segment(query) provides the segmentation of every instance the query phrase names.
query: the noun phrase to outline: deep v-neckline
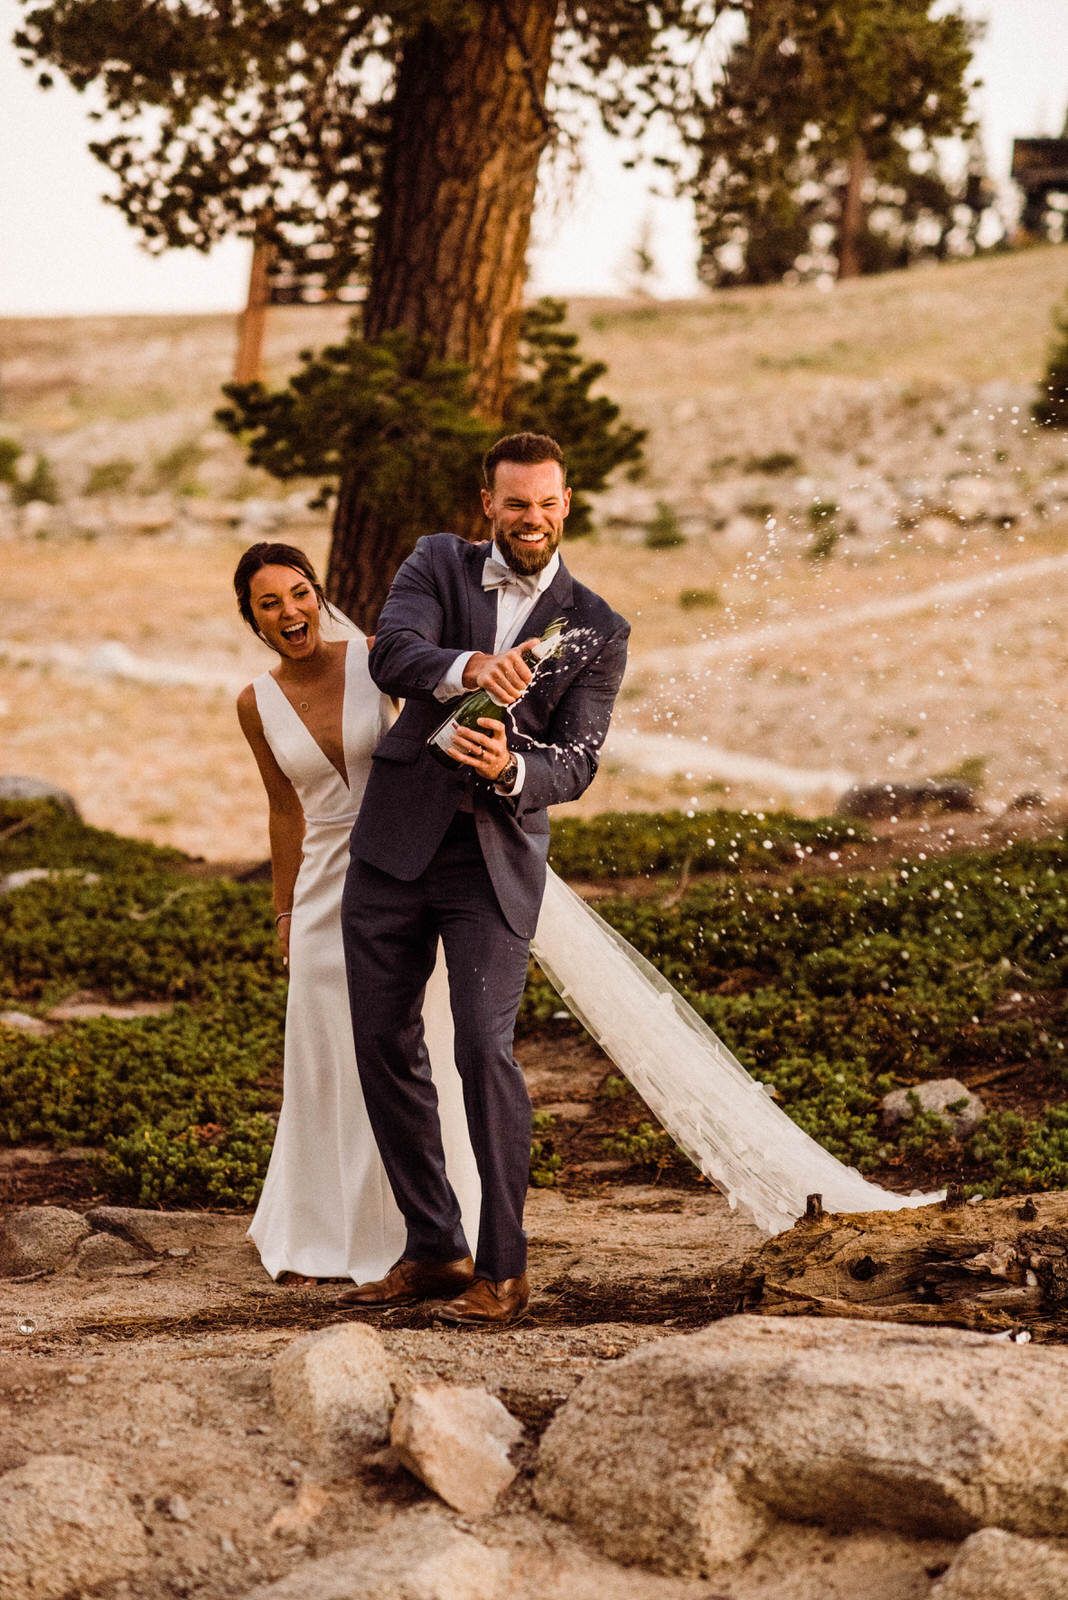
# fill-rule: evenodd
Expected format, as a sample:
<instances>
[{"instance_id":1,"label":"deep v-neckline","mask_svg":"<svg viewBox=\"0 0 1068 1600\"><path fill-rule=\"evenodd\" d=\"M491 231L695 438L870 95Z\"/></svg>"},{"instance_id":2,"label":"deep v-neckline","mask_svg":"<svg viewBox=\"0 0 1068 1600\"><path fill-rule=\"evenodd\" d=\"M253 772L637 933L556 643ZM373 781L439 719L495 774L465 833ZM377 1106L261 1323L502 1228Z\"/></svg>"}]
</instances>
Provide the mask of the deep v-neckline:
<instances>
[{"instance_id":1,"label":"deep v-neckline","mask_svg":"<svg viewBox=\"0 0 1068 1600\"><path fill-rule=\"evenodd\" d=\"M267 674L297 723L322 757L351 792L345 741L346 719L349 683L350 640L344 640L345 652L341 709L341 749L345 770L341 770L323 748L273 673Z\"/></svg>"}]
</instances>

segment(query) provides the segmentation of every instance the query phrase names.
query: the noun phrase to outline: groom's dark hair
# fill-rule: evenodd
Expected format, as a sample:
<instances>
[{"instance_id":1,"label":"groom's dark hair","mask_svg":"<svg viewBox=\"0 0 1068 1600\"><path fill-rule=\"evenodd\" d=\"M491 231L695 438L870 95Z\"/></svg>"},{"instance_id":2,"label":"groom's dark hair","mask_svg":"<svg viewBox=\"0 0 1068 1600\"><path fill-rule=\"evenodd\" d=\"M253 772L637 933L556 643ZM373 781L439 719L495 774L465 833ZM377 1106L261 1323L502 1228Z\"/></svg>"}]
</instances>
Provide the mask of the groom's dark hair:
<instances>
[{"instance_id":1,"label":"groom's dark hair","mask_svg":"<svg viewBox=\"0 0 1068 1600\"><path fill-rule=\"evenodd\" d=\"M492 489L496 467L502 460L527 465L533 465L548 461L555 461L560 467L565 483L567 476L566 464L562 450L555 440L547 435L530 432L522 432L501 438L486 453L482 462L484 483L487 489Z\"/></svg>"}]
</instances>

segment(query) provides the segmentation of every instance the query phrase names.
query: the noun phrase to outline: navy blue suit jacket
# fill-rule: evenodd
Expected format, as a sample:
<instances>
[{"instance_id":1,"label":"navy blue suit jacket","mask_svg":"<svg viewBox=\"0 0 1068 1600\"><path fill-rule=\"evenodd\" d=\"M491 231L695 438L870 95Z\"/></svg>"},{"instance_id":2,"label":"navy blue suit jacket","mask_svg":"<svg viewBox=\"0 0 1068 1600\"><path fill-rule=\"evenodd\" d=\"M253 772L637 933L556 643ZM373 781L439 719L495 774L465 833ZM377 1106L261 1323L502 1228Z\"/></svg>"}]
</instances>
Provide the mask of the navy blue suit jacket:
<instances>
[{"instance_id":1,"label":"navy blue suit jacket","mask_svg":"<svg viewBox=\"0 0 1068 1600\"><path fill-rule=\"evenodd\" d=\"M382 691L405 700L403 712L378 745L352 840L352 854L399 879L411 881L427 868L471 782L465 769L448 770L428 754L425 741L447 712L432 693L458 655L469 650L494 653L498 591L482 589L480 577L491 542L471 543L448 533L423 537L397 573L381 613L370 658L371 676ZM543 892L549 837L547 806L578 798L592 781L625 665L629 624L594 593L574 579L562 564L523 625L520 638L536 637L558 616L579 632L574 643L542 666L507 721L509 747L523 754L526 770L520 794L505 799L482 784L474 813L484 857L503 915L517 936L533 936Z\"/></svg>"}]
</instances>

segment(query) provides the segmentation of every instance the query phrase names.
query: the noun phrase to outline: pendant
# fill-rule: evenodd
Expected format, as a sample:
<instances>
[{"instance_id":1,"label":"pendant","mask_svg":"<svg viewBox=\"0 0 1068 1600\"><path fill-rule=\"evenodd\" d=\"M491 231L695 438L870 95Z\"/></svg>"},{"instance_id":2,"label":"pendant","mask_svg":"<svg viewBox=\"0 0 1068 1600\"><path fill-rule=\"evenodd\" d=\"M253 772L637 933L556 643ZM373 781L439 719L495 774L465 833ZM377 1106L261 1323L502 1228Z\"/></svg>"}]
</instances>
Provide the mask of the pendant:
<instances>
[{"instance_id":1,"label":"pendant","mask_svg":"<svg viewBox=\"0 0 1068 1600\"><path fill-rule=\"evenodd\" d=\"M299 701L299 709L301 712L306 714L310 710L309 702L305 701Z\"/></svg>"}]
</instances>

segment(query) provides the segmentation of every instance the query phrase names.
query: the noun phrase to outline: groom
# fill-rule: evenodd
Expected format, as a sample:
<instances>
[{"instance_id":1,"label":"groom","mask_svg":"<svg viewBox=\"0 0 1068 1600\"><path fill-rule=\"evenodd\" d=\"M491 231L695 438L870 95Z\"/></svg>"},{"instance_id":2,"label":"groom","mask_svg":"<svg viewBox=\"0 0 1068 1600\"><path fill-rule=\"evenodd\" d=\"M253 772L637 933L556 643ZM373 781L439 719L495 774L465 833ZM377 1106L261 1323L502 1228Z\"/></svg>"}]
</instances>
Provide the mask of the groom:
<instances>
[{"instance_id":1,"label":"groom","mask_svg":"<svg viewBox=\"0 0 1068 1600\"><path fill-rule=\"evenodd\" d=\"M522 433L501 439L485 456L482 501L493 542L469 543L449 533L423 537L398 572L381 614L370 659L371 677L385 693L405 699L403 712L378 745L353 837L342 915L357 1059L367 1108L395 1199L408 1225L404 1254L383 1279L344 1291L338 1305L382 1309L435 1298L437 1316L460 1325L499 1325L512 1321L527 1305L526 1242L522 1218L529 1168L531 1104L512 1050L514 1025L544 887L549 828L546 806L579 797L592 780L624 668L629 624L568 573L557 552L571 497L561 448L548 436ZM446 1173L436 1102L420 1021L423 990L434 966L439 936L444 944L455 1028L455 1058L483 1194L475 1260L462 1231L459 1207ZM454 734L455 769L442 767L425 748L449 701L477 687L514 708L504 722ZM556 617L577 631L570 644L533 676L521 655Z\"/></svg>"}]
</instances>

